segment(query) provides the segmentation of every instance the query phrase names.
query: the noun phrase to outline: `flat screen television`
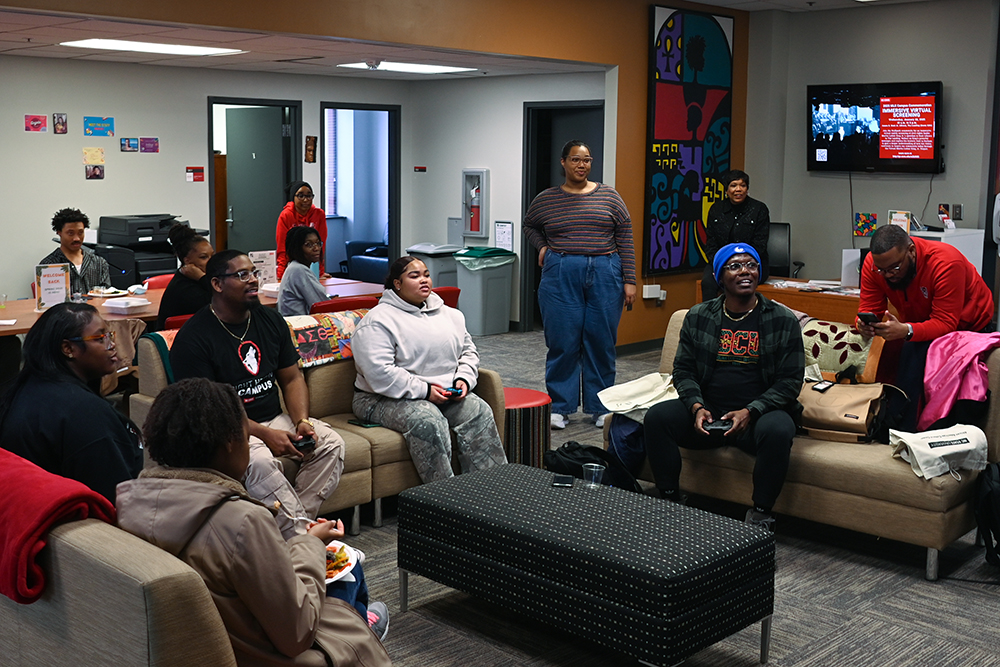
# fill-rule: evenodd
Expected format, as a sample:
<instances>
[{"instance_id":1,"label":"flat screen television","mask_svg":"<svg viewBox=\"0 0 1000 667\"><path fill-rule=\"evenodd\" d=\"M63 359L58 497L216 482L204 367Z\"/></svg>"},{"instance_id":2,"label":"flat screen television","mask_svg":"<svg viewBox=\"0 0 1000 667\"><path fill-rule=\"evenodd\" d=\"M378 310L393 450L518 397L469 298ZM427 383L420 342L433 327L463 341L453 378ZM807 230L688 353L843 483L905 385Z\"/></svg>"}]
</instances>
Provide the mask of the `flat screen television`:
<instances>
[{"instance_id":1,"label":"flat screen television","mask_svg":"<svg viewBox=\"0 0 1000 667\"><path fill-rule=\"evenodd\" d=\"M942 84L938 81L871 84L813 85L807 86L807 166L809 170L821 171L940 173L945 170L942 156L941 123Z\"/></svg>"}]
</instances>

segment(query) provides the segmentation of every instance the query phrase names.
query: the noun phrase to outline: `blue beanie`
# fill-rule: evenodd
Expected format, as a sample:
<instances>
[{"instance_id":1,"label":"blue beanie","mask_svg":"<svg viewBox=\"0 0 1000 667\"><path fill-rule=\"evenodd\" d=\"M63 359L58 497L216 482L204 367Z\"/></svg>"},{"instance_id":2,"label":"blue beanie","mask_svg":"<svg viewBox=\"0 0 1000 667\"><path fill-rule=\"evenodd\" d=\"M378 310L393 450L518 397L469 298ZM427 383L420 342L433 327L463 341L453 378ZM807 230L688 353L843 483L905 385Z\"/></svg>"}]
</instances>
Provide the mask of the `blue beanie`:
<instances>
[{"instance_id":1,"label":"blue beanie","mask_svg":"<svg viewBox=\"0 0 1000 667\"><path fill-rule=\"evenodd\" d=\"M731 243L724 246L717 251L713 260L713 273L716 280L719 281L722 267L727 263L732 256L739 254L750 254L759 264L761 260L758 253L751 245L743 243Z\"/></svg>"}]
</instances>

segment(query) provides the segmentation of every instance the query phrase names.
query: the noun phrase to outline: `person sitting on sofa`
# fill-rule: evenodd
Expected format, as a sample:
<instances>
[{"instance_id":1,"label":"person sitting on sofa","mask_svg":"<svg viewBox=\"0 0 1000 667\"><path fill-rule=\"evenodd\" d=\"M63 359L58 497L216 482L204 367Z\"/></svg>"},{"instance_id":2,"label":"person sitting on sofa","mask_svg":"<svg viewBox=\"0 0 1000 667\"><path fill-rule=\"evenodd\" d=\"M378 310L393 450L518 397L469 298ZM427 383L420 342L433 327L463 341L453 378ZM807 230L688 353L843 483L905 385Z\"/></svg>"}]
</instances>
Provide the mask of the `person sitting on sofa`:
<instances>
[{"instance_id":1,"label":"person sitting on sofa","mask_svg":"<svg viewBox=\"0 0 1000 667\"><path fill-rule=\"evenodd\" d=\"M60 240L60 246L51 253L40 260L38 264L70 264L70 290L72 294L85 294L97 287L111 287L110 269L106 260L84 245L85 229L89 227L89 217L78 209L64 208L56 212L50 224Z\"/></svg>"},{"instance_id":2,"label":"person sitting on sofa","mask_svg":"<svg viewBox=\"0 0 1000 667\"><path fill-rule=\"evenodd\" d=\"M960 251L947 243L910 237L896 224L878 228L871 237L870 250L861 272L859 313L871 312L882 321L869 325L857 318L855 324L865 339L877 335L888 341L903 340L894 384L904 391L909 400L895 393L891 394L888 405L889 415L902 414L898 429L910 432L917 431L918 403L923 392L924 372L928 350L933 340L955 331L992 332L993 300L990 290L976 269ZM888 300L900 315L898 319L886 311Z\"/></svg>"},{"instance_id":3,"label":"person sitting on sofa","mask_svg":"<svg viewBox=\"0 0 1000 667\"><path fill-rule=\"evenodd\" d=\"M319 262L322 254L323 245L318 233L314 228L300 226L289 229L285 238L287 255L289 262L280 283L277 308L283 316L308 315L313 304L330 298L325 288L310 268L312 264Z\"/></svg>"},{"instance_id":4,"label":"person sitting on sofa","mask_svg":"<svg viewBox=\"0 0 1000 667\"><path fill-rule=\"evenodd\" d=\"M304 534L283 540L271 514L276 511L251 498L241 483L250 462L249 423L233 387L199 378L181 381L164 389L155 400L143 428L150 457L159 464L118 487L118 526L185 561L203 578L227 628L238 665L295 665L380 666L392 663L373 631L387 629L384 604L374 602L371 623L358 591L367 597L360 563L351 570L359 586L348 590L335 582L326 587L326 543L344 536L342 521L322 521L311 524Z\"/></svg>"},{"instance_id":5,"label":"person sitting on sofa","mask_svg":"<svg viewBox=\"0 0 1000 667\"><path fill-rule=\"evenodd\" d=\"M760 256L750 244L732 243L721 248L716 254L712 268L724 294L712 300L695 305L685 317L674 362L673 381L680 398L652 406L644 419L646 451L657 487L665 499L680 500L681 457L678 448L711 449L731 445L755 456L753 506L746 513L746 522L770 528L774 520L771 510L783 486L788 467L790 451L801 407L797 399L803 383L804 351L799 322L790 310L756 293L760 268Z\"/></svg>"},{"instance_id":6,"label":"person sitting on sofa","mask_svg":"<svg viewBox=\"0 0 1000 667\"><path fill-rule=\"evenodd\" d=\"M491 408L485 401L471 392L478 377L479 356L460 311L446 306L438 295L431 291L432 281L424 261L405 255L392 263L381 300L360 322L351 340L357 375L353 405L354 414L362 421L373 422L403 433L412 460L422 481L429 482L453 476L450 430L454 429L462 472L482 470L507 462Z\"/></svg>"},{"instance_id":7,"label":"person sitting on sofa","mask_svg":"<svg viewBox=\"0 0 1000 667\"><path fill-rule=\"evenodd\" d=\"M273 309L260 306L258 296L259 272L245 253L231 249L215 254L205 266L213 288L212 303L197 312L178 332L170 352L170 359L175 378L202 377L231 384L242 398L250 423L251 462L245 484L251 496L268 504L278 500L295 516L315 517L324 500L337 488L344 464L344 443L341 437L321 420L311 420L308 415L309 398L307 385L298 365L299 357L284 319ZM276 460L279 455L302 461L292 488ZM277 518L283 534L288 537L302 528L281 514ZM314 446L298 449L297 442L311 437ZM288 412L282 412L281 397Z\"/></svg>"},{"instance_id":8,"label":"person sitting on sofa","mask_svg":"<svg viewBox=\"0 0 1000 667\"><path fill-rule=\"evenodd\" d=\"M81 482L114 503L117 483L136 477L143 465L143 453L137 427L99 395L101 377L116 371L118 364L114 335L92 305L68 302L54 305L43 313L28 332L23 345L23 367L0 400L0 446L34 463L49 472Z\"/></svg>"}]
</instances>

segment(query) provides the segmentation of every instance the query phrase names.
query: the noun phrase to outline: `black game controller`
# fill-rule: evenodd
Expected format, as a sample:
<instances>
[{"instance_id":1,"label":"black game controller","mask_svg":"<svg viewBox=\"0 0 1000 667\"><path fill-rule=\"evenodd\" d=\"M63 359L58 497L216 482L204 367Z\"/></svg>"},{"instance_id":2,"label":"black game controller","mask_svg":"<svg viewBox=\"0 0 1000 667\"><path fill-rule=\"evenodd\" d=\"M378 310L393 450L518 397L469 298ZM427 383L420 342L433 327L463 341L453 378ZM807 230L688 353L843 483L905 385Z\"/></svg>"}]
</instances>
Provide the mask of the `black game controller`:
<instances>
[{"instance_id":1,"label":"black game controller","mask_svg":"<svg viewBox=\"0 0 1000 667\"><path fill-rule=\"evenodd\" d=\"M316 444L315 439L310 436L306 436L301 439L292 443L300 451L309 451L315 448Z\"/></svg>"},{"instance_id":2,"label":"black game controller","mask_svg":"<svg viewBox=\"0 0 1000 667\"><path fill-rule=\"evenodd\" d=\"M711 422L707 422L703 423L703 429L710 433L717 431L718 432L725 432L731 429L733 425L733 420L720 420L722 419Z\"/></svg>"}]
</instances>

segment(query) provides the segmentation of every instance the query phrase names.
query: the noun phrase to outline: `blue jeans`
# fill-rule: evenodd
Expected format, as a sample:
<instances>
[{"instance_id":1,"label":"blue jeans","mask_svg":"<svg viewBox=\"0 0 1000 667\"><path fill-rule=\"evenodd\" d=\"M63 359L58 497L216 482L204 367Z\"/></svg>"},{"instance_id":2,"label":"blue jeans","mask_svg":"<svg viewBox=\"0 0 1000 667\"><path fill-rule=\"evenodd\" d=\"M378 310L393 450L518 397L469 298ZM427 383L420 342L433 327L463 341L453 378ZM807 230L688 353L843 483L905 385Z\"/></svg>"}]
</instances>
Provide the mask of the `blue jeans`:
<instances>
[{"instance_id":1,"label":"blue jeans","mask_svg":"<svg viewBox=\"0 0 1000 667\"><path fill-rule=\"evenodd\" d=\"M624 291L621 261L617 253L606 255L569 255L548 250L545 255L538 295L547 347L546 370L546 388L552 400L552 414L575 414L579 405L581 367L583 380L583 406L585 412L596 415L607 412L596 393L614 384L615 372L617 331L624 302Z\"/></svg>"},{"instance_id":2,"label":"blue jeans","mask_svg":"<svg viewBox=\"0 0 1000 667\"><path fill-rule=\"evenodd\" d=\"M369 602L369 595L361 562L355 564L351 571L355 582L346 582L342 579L327 585L327 596L343 600L354 607L367 624L367 609Z\"/></svg>"}]
</instances>

